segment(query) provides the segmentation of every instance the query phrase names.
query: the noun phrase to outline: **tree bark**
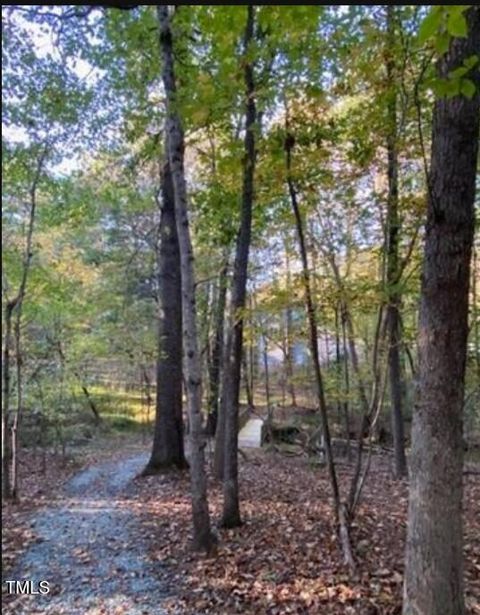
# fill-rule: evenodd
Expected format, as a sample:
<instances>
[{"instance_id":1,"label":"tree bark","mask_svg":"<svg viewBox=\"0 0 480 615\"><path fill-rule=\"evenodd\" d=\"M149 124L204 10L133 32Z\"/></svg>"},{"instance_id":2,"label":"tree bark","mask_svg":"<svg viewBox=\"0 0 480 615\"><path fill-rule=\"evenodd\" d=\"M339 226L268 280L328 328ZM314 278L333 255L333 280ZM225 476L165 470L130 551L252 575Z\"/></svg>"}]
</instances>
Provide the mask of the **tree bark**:
<instances>
[{"instance_id":1,"label":"tree bark","mask_svg":"<svg viewBox=\"0 0 480 615\"><path fill-rule=\"evenodd\" d=\"M460 615L465 612L463 578L462 468L463 462L462 428L465 366L467 344L469 273L474 230L474 200L479 131L479 74L477 68L473 76L478 90L471 100L462 95L436 99L433 118L431 164L427 180L429 189L425 245L422 272L420 316L418 339L419 354L418 377L412 432L411 470L403 611L404 615ZM480 49L480 8L475 6L467 11L468 37L452 39L449 51L440 59L438 67L439 77L444 78Z\"/></svg>"},{"instance_id":2,"label":"tree bark","mask_svg":"<svg viewBox=\"0 0 480 615\"><path fill-rule=\"evenodd\" d=\"M272 412L270 390L269 370L268 359L268 341L264 333L262 333L262 352L264 373L265 385L265 395L267 411L267 425L271 435ZM270 436L270 443L272 440Z\"/></svg>"},{"instance_id":3,"label":"tree bark","mask_svg":"<svg viewBox=\"0 0 480 615\"><path fill-rule=\"evenodd\" d=\"M254 6L250 5L247 8L247 18L244 41L245 119L245 131L243 173L243 187L240 228L237 238L235 259L233 271L232 298L232 323L229 333L232 342L227 345L229 353L226 357L224 394L225 398L225 450L223 492L224 497L222 523L223 527L235 527L241 524L239 504L238 481L238 430L239 396L243 339L243 312L245 308L248 261L251 237L252 210L254 197L255 147L255 124L257 118L253 62L247 58L254 36Z\"/></svg>"},{"instance_id":4,"label":"tree bark","mask_svg":"<svg viewBox=\"0 0 480 615\"><path fill-rule=\"evenodd\" d=\"M8 499L12 497L11 487L12 443L10 424L11 372L11 367L10 363L12 347L12 313L14 305L9 301L5 308L5 336L3 354L3 371L2 394L2 493L4 498Z\"/></svg>"},{"instance_id":5,"label":"tree bark","mask_svg":"<svg viewBox=\"0 0 480 615\"><path fill-rule=\"evenodd\" d=\"M184 470L188 465L185 459L182 408L182 306L180 253L176 225L174 192L169 164L167 160L162 170L161 184L162 188L162 201L160 225L160 243L158 251L159 298L159 317L156 400L156 410L154 436L151 455L143 475L153 474L174 467Z\"/></svg>"},{"instance_id":6,"label":"tree bark","mask_svg":"<svg viewBox=\"0 0 480 615\"><path fill-rule=\"evenodd\" d=\"M252 390L250 384L248 369L247 356L245 347L243 347L242 354L242 375L244 383L246 399L247 399L247 404L249 408L254 408Z\"/></svg>"},{"instance_id":7,"label":"tree bark","mask_svg":"<svg viewBox=\"0 0 480 615\"><path fill-rule=\"evenodd\" d=\"M223 482L225 465L225 452L226 442L225 438L226 420L226 401L225 392L226 380L225 365L222 373L219 406L215 436L215 446L213 468L215 478ZM225 364L227 358L231 353L232 339L230 334L228 334L225 343L223 357L223 363Z\"/></svg>"},{"instance_id":8,"label":"tree bark","mask_svg":"<svg viewBox=\"0 0 480 615\"><path fill-rule=\"evenodd\" d=\"M388 96L387 111L387 144L388 166L388 194L386 224L387 239L386 246L386 281L388 302L387 313L389 346L388 355L391 407L391 416L394 447L395 478L403 478L407 473L407 467L404 440L403 401L403 387L400 357L400 349L402 344L399 313L400 312L401 296L399 289L400 275L399 246L400 222L398 207L398 162L397 139L397 99L395 77L395 9L394 5L387 5L387 38L386 61Z\"/></svg>"},{"instance_id":9,"label":"tree bark","mask_svg":"<svg viewBox=\"0 0 480 615\"><path fill-rule=\"evenodd\" d=\"M286 372L287 382L291 399L291 405L295 408L297 405L294 381L294 367L293 344L292 340L293 334L293 325L292 310L289 304L285 311L285 352ZM288 254L288 249L286 245L285 248L287 281L287 292L291 294L291 281L290 260Z\"/></svg>"},{"instance_id":10,"label":"tree bark","mask_svg":"<svg viewBox=\"0 0 480 615\"><path fill-rule=\"evenodd\" d=\"M339 422L343 418L345 430L345 436L347 444L347 458L349 462L351 458L350 428L349 407L348 397L349 390L348 356L345 337L345 327L342 326L343 340L343 352L344 356L342 361L340 346L340 331L339 304L335 305L335 327L336 357L337 383L339 393L343 390L344 399L339 398L337 408L338 408ZM341 367L343 362L344 370ZM344 383L342 381L344 375Z\"/></svg>"},{"instance_id":11,"label":"tree bark","mask_svg":"<svg viewBox=\"0 0 480 615\"><path fill-rule=\"evenodd\" d=\"M189 227L187 194L184 167L184 135L177 107L172 34L170 20L169 7L165 5L158 5L157 12L160 34L160 47L162 55L162 77L167 99L166 134L166 141L174 191L176 225L178 237L181 262L182 313L184 359L189 425L190 467L193 523L193 547L210 553L215 550L216 539L211 530L210 517L208 504L204 449L206 444L202 428L202 414L201 362L198 345L197 322L195 292L194 259Z\"/></svg>"},{"instance_id":12,"label":"tree bark","mask_svg":"<svg viewBox=\"0 0 480 615\"><path fill-rule=\"evenodd\" d=\"M209 373L210 385L210 393L208 405L207 434L211 436L215 435L217 427L219 408L220 384L221 370L223 354L224 338L225 313L228 278L228 252L227 254L219 278L219 285L215 319L215 335L212 349Z\"/></svg>"},{"instance_id":13,"label":"tree bark","mask_svg":"<svg viewBox=\"0 0 480 615\"><path fill-rule=\"evenodd\" d=\"M472 290L472 324L473 332L474 352L477 376L479 383L480 381L480 319L478 301L477 281L478 275L478 262L477 251L474 245L473 253Z\"/></svg>"},{"instance_id":14,"label":"tree bark","mask_svg":"<svg viewBox=\"0 0 480 615\"><path fill-rule=\"evenodd\" d=\"M252 396L253 406L255 406L255 392L256 380L258 365L256 346L255 336L253 333L250 337L248 351L248 362L249 372L250 388L252 392ZM249 297L249 316L253 332L255 329L253 303L253 294L255 291L253 290Z\"/></svg>"}]
</instances>

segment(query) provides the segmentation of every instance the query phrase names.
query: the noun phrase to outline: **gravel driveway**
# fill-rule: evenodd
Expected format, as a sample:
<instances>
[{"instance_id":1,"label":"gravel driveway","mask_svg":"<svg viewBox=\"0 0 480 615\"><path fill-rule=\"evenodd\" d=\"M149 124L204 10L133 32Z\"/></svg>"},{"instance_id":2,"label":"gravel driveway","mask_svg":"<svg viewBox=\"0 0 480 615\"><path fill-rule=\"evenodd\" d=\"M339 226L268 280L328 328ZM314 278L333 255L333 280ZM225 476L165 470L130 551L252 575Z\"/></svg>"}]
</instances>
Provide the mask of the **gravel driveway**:
<instances>
[{"instance_id":1,"label":"gravel driveway","mask_svg":"<svg viewBox=\"0 0 480 615\"><path fill-rule=\"evenodd\" d=\"M47 613L51 615L118 615L163 614L162 601L169 593L168 573L160 563L155 564L147 559L143 542L134 532L135 522L134 508L129 507L129 483L147 462L147 454L140 454L121 461L92 466L73 477L66 485L63 497L50 508L44 509L33 517L32 527L39 539L24 554L15 574L10 578L32 580L37 591L39 581L49 581L50 593L43 595L23 596L16 600L12 612L23 614Z\"/></svg>"}]
</instances>

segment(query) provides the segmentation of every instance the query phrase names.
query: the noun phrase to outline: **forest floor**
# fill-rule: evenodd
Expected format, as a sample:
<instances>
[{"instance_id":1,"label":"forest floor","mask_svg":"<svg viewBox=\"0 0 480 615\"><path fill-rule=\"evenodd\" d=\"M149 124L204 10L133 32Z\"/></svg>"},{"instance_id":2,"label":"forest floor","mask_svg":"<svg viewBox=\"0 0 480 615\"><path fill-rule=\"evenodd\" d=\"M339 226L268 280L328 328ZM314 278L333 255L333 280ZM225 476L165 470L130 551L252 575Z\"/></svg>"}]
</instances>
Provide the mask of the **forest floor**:
<instances>
[{"instance_id":1,"label":"forest floor","mask_svg":"<svg viewBox=\"0 0 480 615\"><path fill-rule=\"evenodd\" d=\"M400 613L407 493L407 484L390 479L388 455L376 456L352 532L359 572L356 579L349 578L336 542L326 469L311 464L305 459L251 449L240 459L243 527L233 530L218 530L220 541L217 558L207 559L190 552L191 526L188 474L173 473L132 480L146 459L145 448L137 441L128 446L118 444L83 460L83 470L68 464L63 468L51 458L47 476L24 481L24 489L30 489L29 498L15 507L4 507L4 579L48 580L53 590L47 596L7 597L4 613L36 613L97 615L162 613L187 615L214 614L277 615L290 613L371 615ZM468 614L480 615L480 476L468 473L465 477L465 572ZM212 480L210 494L212 517L218 520L221 509L221 490ZM349 483L350 467L341 463L341 483L344 491Z\"/></svg>"},{"instance_id":2,"label":"forest floor","mask_svg":"<svg viewBox=\"0 0 480 615\"><path fill-rule=\"evenodd\" d=\"M136 444L123 448L108 447L98 456L83 455L83 469L78 472L78 464L61 463L58 457L50 456L44 481L45 489L37 489L42 477L37 476L37 481L25 480L23 490L31 488L34 496L17 506L9 505L3 511L5 532L2 538L5 568L3 572L4 580L32 580L38 593L40 581L48 581L50 590L48 594L5 596L5 612L19 614L47 613L53 615L78 615L108 613L140 615L144 613L162 613L161 601L169 592L169 582L162 563L146 557L147 547L138 532L136 517L129 504L132 480L143 469L149 455ZM34 460L27 454L23 461L31 466ZM55 476L53 486L50 480Z\"/></svg>"}]
</instances>

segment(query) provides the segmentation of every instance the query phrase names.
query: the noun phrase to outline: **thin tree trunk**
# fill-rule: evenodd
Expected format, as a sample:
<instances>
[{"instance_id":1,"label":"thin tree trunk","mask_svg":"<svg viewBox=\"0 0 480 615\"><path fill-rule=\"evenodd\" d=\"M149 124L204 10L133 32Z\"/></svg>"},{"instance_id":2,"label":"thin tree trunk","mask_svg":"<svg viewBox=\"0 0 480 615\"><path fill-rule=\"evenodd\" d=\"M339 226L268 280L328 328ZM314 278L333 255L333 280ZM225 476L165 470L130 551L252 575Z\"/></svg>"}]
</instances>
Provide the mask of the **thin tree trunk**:
<instances>
[{"instance_id":1,"label":"thin tree trunk","mask_svg":"<svg viewBox=\"0 0 480 615\"><path fill-rule=\"evenodd\" d=\"M200 354L202 367L202 382L207 383L203 388L203 393L206 398L204 401L207 407L208 413L208 403L210 399L210 379L209 377L211 365L211 348L212 342L211 337L212 321L214 316L215 296L216 290L211 280L206 280L201 294L197 289L197 298L200 297L200 307L199 312L202 316L199 326L199 341L201 350ZM200 285L197 282L197 287Z\"/></svg>"},{"instance_id":2,"label":"thin tree trunk","mask_svg":"<svg viewBox=\"0 0 480 615\"><path fill-rule=\"evenodd\" d=\"M213 466L214 474L217 480L223 481L225 466L225 453L226 441L225 437L226 421L226 398L225 394L226 386L226 373L224 367L222 371L221 386L219 405L219 411L217 421L215 436L215 446ZM231 354L232 342L232 336L228 334L225 342L222 362L225 363L226 359Z\"/></svg>"},{"instance_id":3,"label":"thin tree trunk","mask_svg":"<svg viewBox=\"0 0 480 615\"><path fill-rule=\"evenodd\" d=\"M335 337L335 352L336 384L336 388L338 393L337 406L338 420L341 421L342 413L342 406L340 394L341 388L341 371L342 373L341 364L340 337L339 314L338 303L334 309Z\"/></svg>"},{"instance_id":4,"label":"thin tree trunk","mask_svg":"<svg viewBox=\"0 0 480 615\"><path fill-rule=\"evenodd\" d=\"M286 395L287 375L285 369L281 369L277 375L277 384L280 384L281 389L282 401L282 407L285 407L286 403ZM285 340L282 340L283 343L280 345L280 349L283 355L283 359L282 366L285 364L286 356Z\"/></svg>"},{"instance_id":5,"label":"thin tree trunk","mask_svg":"<svg viewBox=\"0 0 480 615\"><path fill-rule=\"evenodd\" d=\"M101 418L98 410L92 398L88 389L85 384L81 384L82 391L84 394L88 404L97 422L101 422Z\"/></svg>"},{"instance_id":6,"label":"thin tree trunk","mask_svg":"<svg viewBox=\"0 0 480 615\"><path fill-rule=\"evenodd\" d=\"M267 408L267 413L269 413L271 403L270 401L271 397L270 392L269 376L268 355L268 342L266 336L262 333L262 352L264 375L265 392Z\"/></svg>"},{"instance_id":7,"label":"thin tree trunk","mask_svg":"<svg viewBox=\"0 0 480 615\"><path fill-rule=\"evenodd\" d=\"M79 382L83 393L86 399L90 409L91 409L97 423L97 424L101 422L101 417L98 409L86 385L81 381L83 380L79 372L74 369L73 373ZM56 340L53 338L49 340L53 347L57 352L62 365L66 365L66 359L61 340L60 337Z\"/></svg>"},{"instance_id":8,"label":"thin tree trunk","mask_svg":"<svg viewBox=\"0 0 480 615\"><path fill-rule=\"evenodd\" d=\"M224 366L221 372L221 378L219 378L219 393L218 414L216 423L214 456L213 463L213 471L217 480L223 481L225 464L225 445L226 408L225 385L226 375ZM226 358L230 356L231 352L232 337L229 333L223 343L222 366L225 362Z\"/></svg>"},{"instance_id":9,"label":"thin tree trunk","mask_svg":"<svg viewBox=\"0 0 480 615\"><path fill-rule=\"evenodd\" d=\"M309 268L303 222L298 204L297 195L292 177L291 166L291 152L294 142L293 137L289 134L287 124L287 132L285 142L287 177L287 181L291 202L292 209L294 214L302 265L302 275L309 328L309 340L315 378L317 398L321 417L327 462L334 501L335 511L338 518L339 512L340 500L338 484L332 451L327 408L324 391L323 381L320 364L318 345L318 335L316 314L313 301Z\"/></svg>"},{"instance_id":10,"label":"thin tree trunk","mask_svg":"<svg viewBox=\"0 0 480 615\"><path fill-rule=\"evenodd\" d=\"M272 434L272 419L273 421L272 412L270 390L269 376L268 355L268 342L266 337L262 332L262 351L264 372L265 386L265 392L267 411L267 430L269 443L272 444L273 443Z\"/></svg>"},{"instance_id":11,"label":"thin tree trunk","mask_svg":"<svg viewBox=\"0 0 480 615\"><path fill-rule=\"evenodd\" d=\"M7 300L5 311L6 331L3 355L4 364L3 369L2 432L2 493L6 499L17 499L19 494L17 481L18 475L18 427L22 410L22 374L20 361L21 357L21 323L23 303L27 288L27 284L33 253L33 235L36 216L37 200L37 190L47 153L47 149L45 148L40 152L29 193L30 201L30 207L25 246L22 275L17 294L13 299ZM12 329L14 329L16 346L17 370L17 408L12 422L10 417L11 386L10 361L12 349ZM15 313L15 322L12 321Z\"/></svg>"},{"instance_id":12,"label":"thin tree trunk","mask_svg":"<svg viewBox=\"0 0 480 615\"><path fill-rule=\"evenodd\" d=\"M169 162L165 161L161 174L162 197L160 227L160 244L158 249L159 307L157 374L155 427L151 456L143 472L144 475L153 474L174 467L182 469L188 465L185 459L182 408L182 307L180 254L175 215L175 198Z\"/></svg>"},{"instance_id":13,"label":"thin tree trunk","mask_svg":"<svg viewBox=\"0 0 480 615\"><path fill-rule=\"evenodd\" d=\"M252 401L255 406L255 391L256 377L257 367L256 360L257 356L255 350L255 339L253 333L250 337L249 348L248 346L249 366L249 370L250 386L252 393ZM249 298L249 309L250 321L252 325L252 329L254 330L253 299L253 291Z\"/></svg>"},{"instance_id":14,"label":"thin tree trunk","mask_svg":"<svg viewBox=\"0 0 480 615\"><path fill-rule=\"evenodd\" d=\"M344 374L345 396L345 400L343 404L343 409L347 434L347 451L348 459L351 460L351 446L350 439L351 441L350 430L351 432L350 423L350 405L349 401L350 395L350 382L349 359L349 354L346 337L346 326L342 318L342 342L344 361Z\"/></svg>"},{"instance_id":15,"label":"thin tree trunk","mask_svg":"<svg viewBox=\"0 0 480 615\"><path fill-rule=\"evenodd\" d=\"M359 501L360 493L364 483L361 479L364 447L364 438L367 434L371 438L375 424L374 416L379 413L383 402L383 392L380 365L380 358L385 343L387 321L385 314L384 306L380 305L375 333L372 357L373 385L369 403L366 397L355 345L354 338L353 324L348 307L345 301L347 327L349 332L350 348L353 364L360 390L363 391L362 403L363 407L363 414L357 442L357 457L350 488L348 509L351 517L353 518L357 502Z\"/></svg>"},{"instance_id":16,"label":"thin tree trunk","mask_svg":"<svg viewBox=\"0 0 480 615\"><path fill-rule=\"evenodd\" d=\"M404 440L403 401L403 388L400 360L400 350L402 342L399 316L401 300L401 296L398 288L400 279L399 244L400 222L398 207L398 163L397 140L397 101L395 77L395 9L394 5L387 5L387 56L386 60L388 95L388 125L387 132L388 176L388 193L387 212L386 279L388 302L387 312L389 345L388 358L391 401L391 413L393 440L394 444L395 478L403 478L407 473L407 467Z\"/></svg>"},{"instance_id":17,"label":"thin tree trunk","mask_svg":"<svg viewBox=\"0 0 480 615\"><path fill-rule=\"evenodd\" d=\"M378 366L380 353L386 333L386 320L384 316L383 306L380 307L376 328L372 361L374 378L370 403L367 397L366 388L361 372L360 365L355 338L355 334L352 317L346 300L343 296L340 302L342 325L346 333L346 337L348 341L349 355L356 378L358 391L362 409L362 417L357 438L357 453L353 477L351 482L348 503L349 516L353 517L355 505L359 498L358 488L361 475L365 435L369 433L372 427L372 417L377 407L377 403L380 390L380 374ZM333 254L325 251L326 256L330 265L339 290L344 295L343 283L337 263Z\"/></svg>"},{"instance_id":18,"label":"thin tree trunk","mask_svg":"<svg viewBox=\"0 0 480 615\"><path fill-rule=\"evenodd\" d=\"M288 132L288 122L285 142L287 177L287 181L297 232L302 264L302 274L309 327L309 339L315 377L317 399L319 406L322 421L323 439L333 496L334 508L338 529L338 535L345 562L352 574L355 572L355 563L353 558L351 546L349 522L345 504L341 501L335 465L333 457L328 419L328 414L325 396L318 349L318 334L316 314L313 301L307 252L303 223L297 199L297 195L291 172L291 152L294 142L293 138Z\"/></svg>"},{"instance_id":19,"label":"thin tree trunk","mask_svg":"<svg viewBox=\"0 0 480 615\"><path fill-rule=\"evenodd\" d=\"M295 390L293 379L294 379L294 363L293 352L292 333L293 329L292 316L292 310L289 304L286 308L286 350L285 354L287 378L288 386L291 399L291 403L293 407L297 406ZM287 281L287 292L291 294L291 278L290 261L288 254L287 246L285 246Z\"/></svg>"},{"instance_id":20,"label":"thin tree trunk","mask_svg":"<svg viewBox=\"0 0 480 615\"><path fill-rule=\"evenodd\" d=\"M462 95L436 99L433 116L431 168L427 181L429 192L420 304L418 385L414 409L410 473L410 485L403 610L404 615L461 615L465 612L463 574L462 474L463 462L462 428L465 366L467 349L469 274L474 231L474 203L479 131L480 76L477 67L473 76L478 90L472 100ZM448 52L440 59L438 67L439 77L444 78L480 49L480 7L475 6L467 10L468 34L467 38L453 38Z\"/></svg>"},{"instance_id":21,"label":"thin tree trunk","mask_svg":"<svg viewBox=\"0 0 480 615\"><path fill-rule=\"evenodd\" d=\"M16 316L14 324L15 352L16 376L16 410L13 419L11 429L12 458L11 471L11 495L14 500L18 499L20 490L19 477L18 470L19 466L18 445L18 440L19 428L23 412L23 360L21 346L21 309L17 306Z\"/></svg>"},{"instance_id":22,"label":"thin tree trunk","mask_svg":"<svg viewBox=\"0 0 480 615\"><path fill-rule=\"evenodd\" d=\"M249 408L253 408L253 402L252 391L250 385L248 374L248 368L246 350L247 349L243 348L242 357L242 374L245 388L245 392L247 400L247 404Z\"/></svg>"},{"instance_id":23,"label":"thin tree trunk","mask_svg":"<svg viewBox=\"0 0 480 615\"><path fill-rule=\"evenodd\" d=\"M216 433L219 410L220 382L222 361L223 356L224 336L225 314L228 279L228 251L219 277L219 285L215 319L215 335L212 349L209 376L210 382L210 397L208 403L208 408L207 433L212 436Z\"/></svg>"},{"instance_id":24,"label":"thin tree trunk","mask_svg":"<svg viewBox=\"0 0 480 615\"><path fill-rule=\"evenodd\" d=\"M287 308L286 312L286 354L287 376L288 387L291 400L291 405L296 408L297 405L294 378L294 360L293 355L292 332L292 313L290 308Z\"/></svg>"},{"instance_id":25,"label":"thin tree trunk","mask_svg":"<svg viewBox=\"0 0 480 615\"><path fill-rule=\"evenodd\" d=\"M351 456L350 431L350 425L348 403L349 385L348 362L348 355L346 350L345 331L343 326L343 346L345 373L345 386L344 391L345 399L343 400L339 397L337 408L338 408L339 421L343 418L345 431L345 436L347 444L346 448L347 452L347 459L350 460ZM336 352L337 383L338 391L340 392L342 388L342 363L340 347L340 339L339 306L335 305L335 330Z\"/></svg>"},{"instance_id":26,"label":"thin tree trunk","mask_svg":"<svg viewBox=\"0 0 480 615\"><path fill-rule=\"evenodd\" d=\"M11 369L10 362L12 347L12 313L14 306L10 301L5 308L5 337L3 353L3 362L2 425L2 492L5 499L12 498L11 486L12 442L10 424L11 375L10 370Z\"/></svg>"},{"instance_id":27,"label":"thin tree trunk","mask_svg":"<svg viewBox=\"0 0 480 615\"><path fill-rule=\"evenodd\" d=\"M148 372L148 366L143 364L143 382L145 393L146 403L147 407L146 416L146 427L148 427L150 420L150 412L152 403L152 399L151 390L152 385L150 376Z\"/></svg>"},{"instance_id":28,"label":"thin tree trunk","mask_svg":"<svg viewBox=\"0 0 480 615\"><path fill-rule=\"evenodd\" d=\"M473 255L472 288L472 321L474 348L476 368L478 381L480 382L480 319L478 301L477 279L478 277L478 262L477 251L474 246Z\"/></svg>"},{"instance_id":29,"label":"thin tree trunk","mask_svg":"<svg viewBox=\"0 0 480 615\"><path fill-rule=\"evenodd\" d=\"M327 370L327 373L330 367L330 351L329 334L327 330L324 333L324 338L325 342L324 346L326 355L325 362Z\"/></svg>"},{"instance_id":30,"label":"thin tree trunk","mask_svg":"<svg viewBox=\"0 0 480 615\"><path fill-rule=\"evenodd\" d=\"M162 76L167 99L166 142L174 190L176 224L180 251L184 359L189 425L190 465L193 526L193 548L210 553L215 550L216 540L211 530L208 502L204 450L206 443L202 428L202 413L201 360L199 355L195 293L194 259L189 227L187 194L184 167L184 136L177 107L172 34L168 5L158 5L157 12L160 34L160 45L163 63Z\"/></svg>"},{"instance_id":31,"label":"thin tree trunk","mask_svg":"<svg viewBox=\"0 0 480 615\"><path fill-rule=\"evenodd\" d=\"M229 334L231 342L225 364L225 432L225 457L223 491L224 496L222 522L223 527L235 527L241 523L239 504L238 481L238 430L239 394L243 337L243 311L245 307L248 261L251 236L252 211L254 197L255 145L255 125L257 117L256 112L254 73L252 60L247 59L254 36L254 20L255 8L250 4L247 8L247 18L244 41L245 119L244 165L243 174L243 188L240 229L238 234L233 272L232 299L232 324Z\"/></svg>"}]
</instances>

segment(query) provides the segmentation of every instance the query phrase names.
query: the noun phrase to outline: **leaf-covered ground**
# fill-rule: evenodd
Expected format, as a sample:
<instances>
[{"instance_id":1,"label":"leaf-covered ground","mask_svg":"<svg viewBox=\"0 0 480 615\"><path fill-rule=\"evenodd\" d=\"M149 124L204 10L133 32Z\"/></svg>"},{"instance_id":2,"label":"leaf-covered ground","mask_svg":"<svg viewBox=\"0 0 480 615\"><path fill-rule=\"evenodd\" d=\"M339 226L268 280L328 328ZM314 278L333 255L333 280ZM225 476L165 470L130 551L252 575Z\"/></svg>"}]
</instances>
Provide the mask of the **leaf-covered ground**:
<instances>
[{"instance_id":1,"label":"leaf-covered ground","mask_svg":"<svg viewBox=\"0 0 480 615\"><path fill-rule=\"evenodd\" d=\"M23 488L33 494L18 507L7 506L4 510L5 531L3 536L4 578L8 578L13 565L35 553L42 568L48 560L48 549L56 545L55 524L63 530L65 555L60 550L55 557L75 558L80 571L61 573L70 596L61 613L81 613L69 607L85 597L87 583L73 583L80 572L96 588L88 602L88 615L129 613L127 600L109 603L95 597L102 596L101 566L108 568L120 554L109 546L113 540L110 530L102 537L105 514L113 515L105 506L91 506L91 526L99 534L94 541L82 540L75 517L66 516L62 499L74 483L77 499L83 487L83 477L94 475L98 478L84 482L88 497L101 495L103 500L112 492L129 516L128 541L121 548L133 553L132 565L142 562L141 583L132 582L125 591L130 599L136 592L141 613L169 612L176 615L229 614L237 613L270 615L287 613L332 614L392 614L400 612L407 492L407 484L391 481L388 456L376 456L353 533L359 572L358 578L351 579L342 563L335 536L326 469L312 466L304 459L257 451L248 451L247 459L241 458L241 479L243 526L235 530L219 530L219 550L216 559L206 559L190 552L191 525L188 475L175 473L134 480L127 488L116 479L125 475L125 468L141 449L137 444L131 447L117 446L84 458L82 463L92 469L86 472L69 463L66 467L55 458L48 459L46 477L27 455L22 469L31 477L23 480ZM480 476L468 473L465 477L465 543L468 614L478 615L480 610ZM211 506L213 520L218 519L221 505L221 490L211 481ZM34 608L23 612L48 613L48 601L39 602L35 598L28 602ZM44 539L35 524L43 519L51 525ZM341 464L341 480L344 490L348 482L349 467ZM21 612L13 604L6 612ZM156 597L155 582L162 590ZM69 541L69 532L76 538Z\"/></svg>"},{"instance_id":2,"label":"leaf-covered ground","mask_svg":"<svg viewBox=\"0 0 480 615\"><path fill-rule=\"evenodd\" d=\"M29 451L23 451L21 455L20 478L20 488L22 496L19 502L13 503L3 500L2 505L2 580L10 578L10 574L17 560L30 544L35 543L36 537L30 526L29 518L34 511L49 505L59 492L63 483L70 476L78 469L79 464L71 459L65 460L51 453L37 455Z\"/></svg>"},{"instance_id":3,"label":"leaf-covered ground","mask_svg":"<svg viewBox=\"0 0 480 615\"><path fill-rule=\"evenodd\" d=\"M342 562L335 535L326 469L312 467L303 459L286 458L274 453L249 453L247 462L242 459L241 480L243 527L235 530L221 530L218 556L214 559L195 558L189 550L190 514L187 477L170 476L152 477L137 482L136 506L142 518L143 531L151 537L151 556L175 567L179 596L169 603L173 612L181 604L185 613L246 614L270 615L291 613L354 614L400 614L407 499L407 485L391 481L388 457L378 457L375 462L353 532L359 571L359 578L351 581ZM465 477L466 489L465 509L466 521L466 579L469 614L480 614L480 477L471 475ZM213 517L218 519L221 505L221 491L212 484L211 499ZM348 483L348 468L342 466L343 489Z\"/></svg>"}]
</instances>

